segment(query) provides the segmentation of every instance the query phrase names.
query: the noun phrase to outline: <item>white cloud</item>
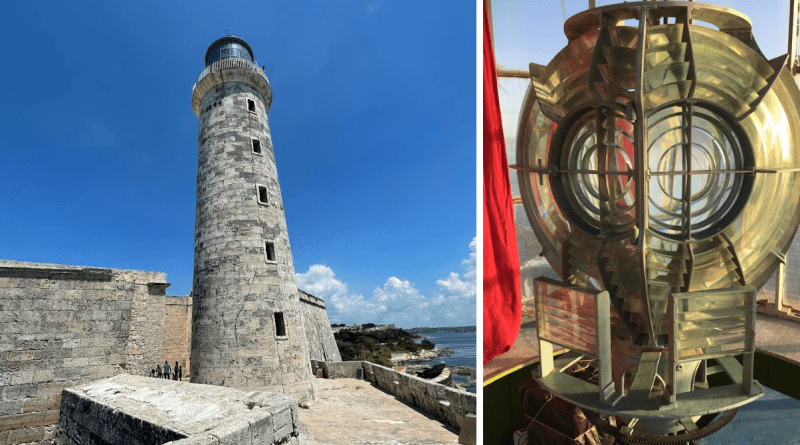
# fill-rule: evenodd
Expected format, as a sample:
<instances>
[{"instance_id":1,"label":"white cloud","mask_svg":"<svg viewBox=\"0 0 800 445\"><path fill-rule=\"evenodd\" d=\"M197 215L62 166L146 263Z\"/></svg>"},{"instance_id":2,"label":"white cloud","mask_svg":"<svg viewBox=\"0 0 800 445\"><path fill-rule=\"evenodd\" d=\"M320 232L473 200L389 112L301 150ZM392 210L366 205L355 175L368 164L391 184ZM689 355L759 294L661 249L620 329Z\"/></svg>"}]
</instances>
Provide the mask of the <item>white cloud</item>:
<instances>
[{"instance_id":1,"label":"white cloud","mask_svg":"<svg viewBox=\"0 0 800 445\"><path fill-rule=\"evenodd\" d=\"M462 261L463 273L451 272L447 277L436 281L437 290L432 297L426 297L409 281L392 276L380 287L374 288L372 298L366 298L362 295L348 292L347 284L335 278L335 273L330 267L323 265L313 265L304 273L296 273L298 287L303 290L324 300L332 323L354 324L359 323L394 324L401 327L432 326L474 325L476 306L476 258L477 240L475 237L469 245L470 252L467 258Z\"/></svg>"},{"instance_id":2,"label":"white cloud","mask_svg":"<svg viewBox=\"0 0 800 445\"><path fill-rule=\"evenodd\" d=\"M373 313L378 312L378 306L368 301L360 294L349 294L347 285L335 278L335 274L330 267L323 265L311 265L306 273L296 273L298 288L325 300L330 319L334 313L348 319L362 312Z\"/></svg>"},{"instance_id":3,"label":"white cloud","mask_svg":"<svg viewBox=\"0 0 800 445\"><path fill-rule=\"evenodd\" d=\"M296 273L298 287L309 293L327 301L332 298L346 294L347 290L347 285L336 279L333 271L328 266L320 265L311 265L306 273Z\"/></svg>"},{"instance_id":4,"label":"white cloud","mask_svg":"<svg viewBox=\"0 0 800 445\"><path fill-rule=\"evenodd\" d=\"M465 271L462 278L457 272L451 272L447 278L435 281L440 291L435 296L440 296L444 299L465 300L470 300L474 301L476 297L476 269L477 239L475 237L469 245L470 251L469 257L461 261Z\"/></svg>"}]
</instances>

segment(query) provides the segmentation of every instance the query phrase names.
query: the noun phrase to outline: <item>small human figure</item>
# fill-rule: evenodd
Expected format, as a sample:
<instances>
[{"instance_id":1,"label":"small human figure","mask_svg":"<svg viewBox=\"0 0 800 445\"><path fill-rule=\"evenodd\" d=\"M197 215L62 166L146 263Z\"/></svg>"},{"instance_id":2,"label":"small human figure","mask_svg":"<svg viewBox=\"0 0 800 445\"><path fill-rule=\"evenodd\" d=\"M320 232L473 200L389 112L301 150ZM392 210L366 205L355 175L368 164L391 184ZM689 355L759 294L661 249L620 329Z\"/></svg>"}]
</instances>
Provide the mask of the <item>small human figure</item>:
<instances>
[{"instance_id":1,"label":"small human figure","mask_svg":"<svg viewBox=\"0 0 800 445\"><path fill-rule=\"evenodd\" d=\"M156 368L151 368L149 375L151 377L155 377L156 372L155 369Z\"/></svg>"},{"instance_id":2,"label":"small human figure","mask_svg":"<svg viewBox=\"0 0 800 445\"><path fill-rule=\"evenodd\" d=\"M165 379L169 379L170 377L170 366L168 362L166 361L165 361L163 369L164 377Z\"/></svg>"},{"instance_id":3,"label":"small human figure","mask_svg":"<svg viewBox=\"0 0 800 445\"><path fill-rule=\"evenodd\" d=\"M178 380L178 375L179 365L177 360L173 369L173 380Z\"/></svg>"},{"instance_id":4,"label":"small human figure","mask_svg":"<svg viewBox=\"0 0 800 445\"><path fill-rule=\"evenodd\" d=\"M161 378L163 377L161 367L162 366L158 365L156 367L156 376L157 378Z\"/></svg>"},{"instance_id":5,"label":"small human figure","mask_svg":"<svg viewBox=\"0 0 800 445\"><path fill-rule=\"evenodd\" d=\"M177 378L178 380L182 380L182 366L178 366L177 371Z\"/></svg>"}]
</instances>

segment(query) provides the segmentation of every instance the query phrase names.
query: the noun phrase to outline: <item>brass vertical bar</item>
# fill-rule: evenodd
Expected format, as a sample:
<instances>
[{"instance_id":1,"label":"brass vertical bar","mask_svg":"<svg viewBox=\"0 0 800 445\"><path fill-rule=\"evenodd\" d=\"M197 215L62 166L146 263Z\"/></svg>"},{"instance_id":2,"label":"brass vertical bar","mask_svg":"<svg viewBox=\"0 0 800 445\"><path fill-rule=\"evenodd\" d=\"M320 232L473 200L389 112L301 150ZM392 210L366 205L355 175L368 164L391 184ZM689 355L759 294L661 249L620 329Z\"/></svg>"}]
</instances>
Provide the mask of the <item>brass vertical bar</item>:
<instances>
[{"instance_id":1,"label":"brass vertical bar","mask_svg":"<svg viewBox=\"0 0 800 445\"><path fill-rule=\"evenodd\" d=\"M746 290L745 307L745 352L743 356L742 381L742 386L745 394L752 395L754 389L753 380L754 360L755 338L756 306L755 289L751 288Z\"/></svg>"},{"instance_id":2,"label":"brass vertical bar","mask_svg":"<svg viewBox=\"0 0 800 445\"><path fill-rule=\"evenodd\" d=\"M666 396L667 400L667 404L672 404L676 403L676 383L677 349L678 324L677 309L674 296L671 293L668 298L668 308L667 312L669 329L668 332L669 341L668 339L668 373L667 392Z\"/></svg>"},{"instance_id":3,"label":"brass vertical bar","mask_svg":"<svg viewBox=\"0 0 800 445\"><path fill-rule=\"evenodd\" d=\"M781 261L778 266L776 273L775 294L775 308L777 311L784 312L784 307L783 300L784 302L785 280L785 272L786 266L785 262Z\"/></svg>"},{"instance_id":4,"label":"brass vertical bar","mask_svg":"<svg viewBox=\"0 0 800 445\"><path fill-rule=\"evenodd\" d=\"M590 90L594 98L599 101L605 100L597 88L597 83L605 83L599 69L599 65L606 62L603 50L605 46L610 46L610 33L609 28L612 22L608 14L600 13L600 31L596 41L590 66L590 71L588 81Z\"/></svg>"},{"instance_id":5,"label":"brass vertical bar","mask_svg":"<svg viewBox=\"0 0 800 445\"><path fill-rule=\"evenodd\" d=\"M543 339L542 333L544 324L545 324L544 317L537 317L537 334L539 342L539 348L540 368L541 378L552 372L554 368L553 349L553 345ZM534 283L534 293L535 305L537 310L537 314L543 314L543 304L542 300L544 296L540 294L540 286Z\"/></svg>"},{"instance_id":6,"label":"brass vertical bar","mask_svg":"<svg viewBox=\"0 0 800 445\"><path fill-rule=\"evenodd\" d=\"M691 285L691 280L694 262L691 222L692 214L691 210L692 184L692 145L693 107L692 102L687 102L684 108L685 112L686 138L685 152L687 179L685 183L686 209L685 214L687 226L686 239L689 242L684 245L689 257L686 263L686 271L683 278L683 283L682 292L688 292ZM681 22L683 25L683 30L682 41L686 41L686 52L685 57L690 63L687 78L691 80L690 88L687 94L688 99L693 98L697 83L696 66L694 61L693 46L689 26L691 23L691 8L685 7L676 19L676 23Z\"/></svg>"},{"instance_id":7,"label":"brass vertical bar","mask_svg":"<svg viewBox=\"0 0 800 445\"><path fill-rule=\"evenodd\" d=\"M692 9L687 7L676 18L676 23L681 22L683 25L683 32L682 41L686 42L686 48L685 61L690 62L689 71L687 74L687 80L691 80L690 88L687 97L689 99L693 98L697 83L696 66L694 60L693 48L690 30L688 26L692 23L691 18Z\"/></svg>"},{"instance_id":8,"label":"brass vertical bar","mask_svg":"<svg viewBox=\"0 0 800 445\"><path fill-rule=\"evenodd\" d=\"M686 172L683 183L683 198L685 207L683 213L685 220L686 240L691 240L692 235L691 226L691 222L692 214L691 210L692 200L692 158L691 154L692 148L692 118L693 108L691 102L687 102L682 108L683 114L684 135L683 158L684 168Z\"/></svg>"},{"instance_id":9,"label":"brass vertical bar","mask_svg":"<svg viewBox=\"0 0 800 445\"><path fill-rule=\"evenodd\" d=\"M798 33L800 30L800 0L791 0L790 3L788 47L788 52L789 58L787 62L787 65L790 70L789 72L794 76L800 75L797 59L798 39Z\"/></svg>"},{"instance_id":10,"label":"brass vertical bar","mask_svg":"<svg viewBox=\"0 0 800 445\"><path fill-rule=\"evenodd\" d=\"M550 343L540 338L539 341L540 365L540 369L541 377L545 377L554 371L553 345Z\"/></svg>"},{"instance_id":11,"label":"brass vertical bar","mask_svg":"<svg viewBox=\"0 0 800 445\"><path fill-rule=\"evenodd\" d=\"M595 321L597 352L597 356L599 363L599 397L601 403L606 403L614 391L614 386L612 374L611 344L610 323L610 299L608 291L603 291L596 295Z\"/></svg>"},{"instance_id":12,"label":"brass vertical bar","mask_svg":"<svg viewBox=\"0 0 800 445\"><path fill-rule=\"evenodd\" d=\"M608 170L609 164L609 157L614 154L608 149L614 142L614 134L612 129L615 125L616 121L612 113L609 116L608 110L599 106L596 110L596 133L595 133L597 148L596 152L598 171L597 177L600 200L598 207L600 212L600 228L601 234L610 228L610 216L615 209L615 202L612 201L612 193L611 186L606 175L602 173Z\"/></svg>"},{"instance_id":13,"label":"brass vertical bar","mask_svg":"<svg viewBox=\"0 0 800 445\"><path fill-rule=\"evenodd\" d=\"M639 236L637 242L637 258L643 286L642 299L644 314L647 320L647 327L650 345L655 347L655 335L650 305L647 266L646 238L648 223L648 200L647 189L648 185L647 140L647 128L644 107L644 97L643 84L645 64L646 39L650 15L648 6L639 6L639 18L636 70L634 106L636 111L635 134L634 178L636 202L636 224L639 230Z\"/></svg>"}]
</instances>

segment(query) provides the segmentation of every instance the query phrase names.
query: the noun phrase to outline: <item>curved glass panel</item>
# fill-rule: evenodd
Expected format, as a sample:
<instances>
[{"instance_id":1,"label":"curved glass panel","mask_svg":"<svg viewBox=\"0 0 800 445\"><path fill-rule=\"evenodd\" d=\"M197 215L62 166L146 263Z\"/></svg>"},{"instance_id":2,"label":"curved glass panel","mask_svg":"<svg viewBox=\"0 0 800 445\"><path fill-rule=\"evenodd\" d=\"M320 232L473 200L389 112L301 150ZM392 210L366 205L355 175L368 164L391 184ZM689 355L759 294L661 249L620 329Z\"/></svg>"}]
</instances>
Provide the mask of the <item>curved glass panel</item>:
<instances>
[{"instance_id":1,"label":"curved glass panel","mask_svg":"<svg viewBox=\"0 0 800 445\"><path fill-rule=\"evenodd\" d=\"M223 39L216 43L209 49L206 62L207 66L218 60L228 58L241 58L253 62L253 58L249 49L244 45L234 40Z\"/></svg>"},{"instance_id":2,"label":"curved glass panel","mask_svg":"<svg viewBox=\"0 0 800 445\"><path fill-rule=\"evenodd\" d=\"M800 169L800 92L784 70L769 91L763 92L774 72L769 63L744 43L720 31L693 25L668 24L649 27L644 49L638 49L636 28L611 26L572 40L532 82L521 119L516 161L527 170L519 173L520 187L526 211L549 262L567 282L610 291L612 303L635 337L650 336L654 344L663 346L667 333L667 304L670 293L735 287L745 284L759 287L767 280L786 251L800 220L800 173L784 169ZM630 114L637 84L632 67L645 66L640 86L645 117ZM638 146L634 128L644 119L646 146ZM637 202L637 187L644 187L645 202ZM643 227L637 227L639 212L648 214ZM743 121L738 119L759 103ZM642 231L644 243L634 242ZM636 166L636 159L642 159L646 165ZM561 121L558 126L546 115Z\"/></svg>"}]
</instances>

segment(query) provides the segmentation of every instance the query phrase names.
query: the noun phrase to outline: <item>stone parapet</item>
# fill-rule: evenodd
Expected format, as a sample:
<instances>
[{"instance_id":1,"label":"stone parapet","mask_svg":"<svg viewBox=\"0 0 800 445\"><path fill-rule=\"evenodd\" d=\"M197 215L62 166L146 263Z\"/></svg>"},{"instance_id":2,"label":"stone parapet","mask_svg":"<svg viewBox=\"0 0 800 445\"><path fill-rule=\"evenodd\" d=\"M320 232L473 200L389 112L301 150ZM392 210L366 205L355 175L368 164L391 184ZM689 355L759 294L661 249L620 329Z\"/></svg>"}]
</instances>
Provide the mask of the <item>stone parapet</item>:
<instances>
[{"instance_id":1,"label":"stone parapet","mask_svg":"<svg viewBox=\"0 0 800 445\"><path fill-rule=\"evenodd\" d=\"M240 82L252 85L258 90L268 113L272 100L272 91L267 76L263 69L247 60L239 58L224 58L216 61L202 70L193 86L192 109L199 119L201 115L201 105L205 95L211 90L227 82Z\"/></svg>"},{"instance_id":2,"label":"stone parapet","mask_svg":"<svg viewBox=\"0 0 800 445\"><path fill-rule=\"evenodd\" d=\"M107 443L131 445L167 444L172 445L239 445L285 443L297 443L299 424L296 402L289 396L258 391L245 391L228 388L127 375L120 375L78 387L64 390L59 424L71 439L79 443Z\"/></svg>"},{"instance_id":3,"label":"stone parapet","mask_svg":"<svg viewBox=\"0 0 800 445\"><path fill-rule=\"evenodd\" d=\"M475 394L441 385L418 377L396 371L373 363L361 361L351 361L349 362L327 363L315 362L316 366L321 369L328 378L363 378L376 386L447 424L457 428L461 427L468 415L476 415L477 401Z\"/></svg>"},{"instance_id":4,"label":"stone parapet","mask_svg":"<svg viewBox=\"0 0 800 445\"><path fill-rule=\"evenodd\" d=\"M325 304L323 300L304 291L299 290L300 301L324 309L326 308Z\"/></svg>"}]
</instances>

